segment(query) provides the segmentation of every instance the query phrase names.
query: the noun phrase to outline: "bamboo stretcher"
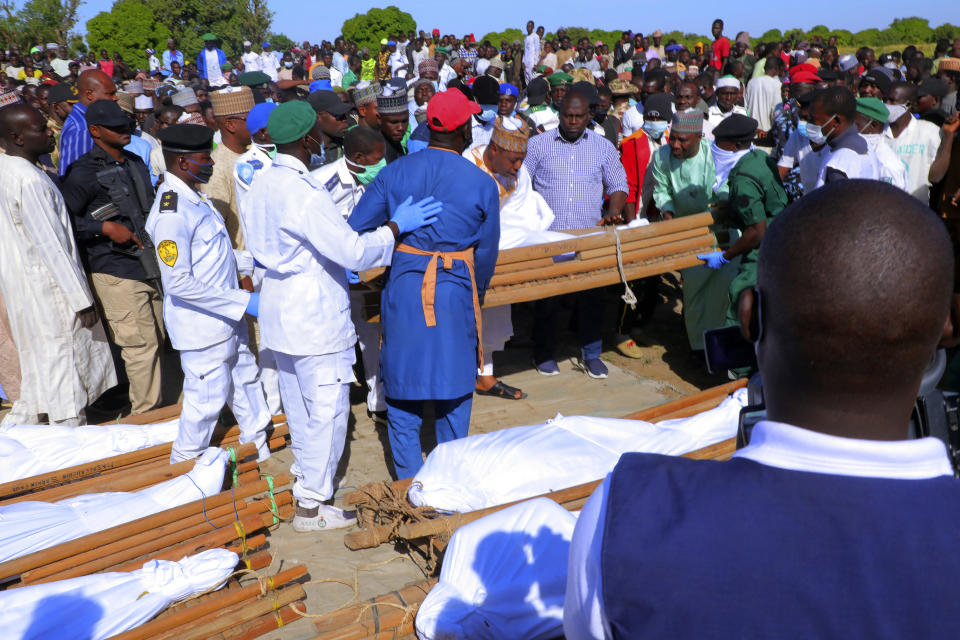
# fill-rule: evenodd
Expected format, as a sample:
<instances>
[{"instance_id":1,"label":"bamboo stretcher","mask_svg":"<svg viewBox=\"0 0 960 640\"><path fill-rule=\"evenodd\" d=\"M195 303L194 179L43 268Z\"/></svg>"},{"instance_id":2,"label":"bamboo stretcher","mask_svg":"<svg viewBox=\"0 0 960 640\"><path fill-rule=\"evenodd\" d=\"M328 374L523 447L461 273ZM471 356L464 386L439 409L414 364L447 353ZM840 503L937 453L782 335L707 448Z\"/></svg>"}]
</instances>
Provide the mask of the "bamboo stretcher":
<instances>
[{"instance_id":1,"label":"bamboo stretcher","mask_svg":"<svg viewBox=\"0 0 960 640\"><path fill-rule=\"evenodd\" d=\"M393 523L367 527L344 535L344 542L347 547L354 550L374 547L393 540L412 540L437 537L442 545L456 529L485 516L532 498L521 500L480 510L397 524ZM656 421L691 416L719 405L730 393L746 385L745 379L712 388L696 394L625 416L626 419ZM355 505L359 509L375 509L378 502L388 494L405 495L413 479L404 479L393 483L389 488L385 488L383 483L370 483L343 497L345 504ZM570 510L579 510L600 483L600 480L536 496L550 499ZM735 437L683 455L690 458L724 460L732 455L736 448Z\"/></svg>"},{"instance_id":2,"label":"bamboo stretcher","mask_svg":"<svg viewBox=\"0 0 960 640\"><path fill-rule=\"evenodd\" d=\"M710 228L714 221L712 213L706 212L619 231L611 227L564 231L580 237L504 250L499 252L496 269L485 295L483 307L492 307L541 299L661 274L702 264L696 255L714 250L717 240ZM365 291L364 314L370 321L379 321L379 291ZM377 289L384 269L373 269L360 274L361 281L370 289ZM618 252L622 261L623 274L618 265Z\"/></svg>"}]
</instances>

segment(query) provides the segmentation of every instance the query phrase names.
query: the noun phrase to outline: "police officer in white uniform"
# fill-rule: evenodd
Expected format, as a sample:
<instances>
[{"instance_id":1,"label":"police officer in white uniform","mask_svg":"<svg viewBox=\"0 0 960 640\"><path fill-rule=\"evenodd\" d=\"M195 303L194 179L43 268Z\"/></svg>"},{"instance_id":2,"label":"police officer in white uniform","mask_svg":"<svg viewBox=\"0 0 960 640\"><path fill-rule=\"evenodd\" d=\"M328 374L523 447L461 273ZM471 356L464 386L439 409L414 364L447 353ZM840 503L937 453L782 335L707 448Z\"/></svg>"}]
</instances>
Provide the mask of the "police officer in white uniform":
<instances>
[{"instance_id":1,"label":"police officer in white uniform","mask_svg":"<svg viewBox=\"0 0 960 640\"><path fill-rule=\"evenodd\" d=\"M379 132L367 127L353 127L344 137L344 156L335 162L314 170L312 174L329 192L337 209L344 218L348 218L368 185L386 164L385 155L386 141ZM382 382L379 375L379 357L381 336L380 323L367 321L364 316L365 297L363 290L350 290L351 316L359 341L368 390L367 399L367 414L375 422L386 425L386 402Z\"/></svg>"},{"instance_id":2,"label":"police officer in white uniform","mask_svg":"<svg viewBox=\"0 0 960 640\"><path fill-rule=\"evenodd\" d=\"M295 461L290 470L296 479L293 492L298 504L292 527L301 532L319 531L351 525L355 520L329 504L334 494L334 476L345 441L349 411L349 386L353 381L356 335L351 321L346 270L358 271L390 264L397 236L433 222L441 206L430 198L412 205L410 199L398 206L388 225L361 236L352 230L337 210L326 188L307 170L312 157L319 157L324 138L315 110L303 100L282 103L268 117L268 132L279 150L271 167L251 185L245 206L248 249L265 269L260 320L262 344L275 352L279 369L281 394L288 421Z\"/></svg>"},{"instance_id":3,"label":"police officer in white uniform","mask_svg":"<svg viewBox=\"0 0 960 640\"><path fill-rule=\"evenodd\" d=\"M179 350L184 374L183 403L178 434L172 448L171 463L191 459L204 451L209 444L221 410L226 402L240 425L240 443L256 443L259 461L268 459L267 434L270 418L259 381L256 361L249 349L244 313L257 316L259 296L240 289L236 260L223 219L210 202L197 188L212 176L213 163L209 155L212 148L213 129L200 125L182 124L166 128L159 133L167 166L162 185L145 225L158 254L164 291L164 318L173 346Z\"/></svg>"}]
</instances>

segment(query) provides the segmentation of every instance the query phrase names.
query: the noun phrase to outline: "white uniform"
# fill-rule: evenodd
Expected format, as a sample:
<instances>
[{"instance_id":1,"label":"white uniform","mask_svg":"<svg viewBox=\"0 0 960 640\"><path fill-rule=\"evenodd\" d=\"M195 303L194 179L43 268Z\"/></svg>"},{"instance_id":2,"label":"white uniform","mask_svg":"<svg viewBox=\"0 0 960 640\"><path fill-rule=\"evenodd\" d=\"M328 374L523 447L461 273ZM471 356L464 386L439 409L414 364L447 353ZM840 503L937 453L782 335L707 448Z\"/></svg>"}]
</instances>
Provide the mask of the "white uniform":
<instances>
[{"instance_id":1,"label":"white uniform","mask_svg":"<svg viewBox=\"0 0 960 640\"><path fill-rule=\"evenodd\" d=\"M243 231L244 238L248 237L246 229L244 207L247 192L254 181L272 166L272 159L269 153L254 143L250 148L238 157L234 166L234 182L241 227ZM279 380L277 364L273 353L261 345L258 355L258 360L260 367L260 379L270 414L277 415L283 412L279 388ZM255 291L260 291L265 270L253 264L251 278Z\"/></svg>"},{"instance_id":2,"label":"white uniform","mask_svg":"<svg viewBox=\"0 0 960 640\"><path fill-rule=\"evenodd\" d=\"M260 54L260 70L267 74L273 82L278 82L278 72L280 65L280 59L274 51L265 51Z\"/></svg>"},{"instance_id":3,"label":"white uniform","mask_svg":"<svg viewBox=\"0 0 960 640\"><path fill-rule=\"evenodd\" d=\"M168 171L147 220L146 229L157 250L164 292L164 319L173 347L179 350L184 374L183 403L178 434L171 451L171 463L199 456L208 446L222 408L227 402L238 421L241 443L256 442L260 460L267 459L266 432L270 418L259 382L256 361L249 349L244 315L251 294L239 288L236 260L223 219L206 196L195 191Z\"/></svg>"},{"instance_id":4,"label":"white uniform","mask_svg":"<svg viewBox=\"0 0 960 640\"><path fill-rule=\"evenodd\" d=\"M936 156L941 140L939 128L931 122L911 118L898 137L894 138L889 126L884 129L884 135L887 143L897 155L906 168L908 192L926 205L929 201L929 170Z\"/></svg>"},{"instance_id":5,"label":"white uniform","mask_svg":"<svg viewBox=\"0 0 960 640\"><path fill-rule=\"evenodd\" d=\"M443 91L447 89L448 84L457 78L457 72L448 64L445 61L443 65L440 69L438 76L438 82L439 90Z\"/></svg>"},{"instance_id":6,"label":"white uniform","mask_svg":"<svg viewBox=\"0 0 960 640\"><path fill-rule=\"evenodd\" d=\"M879 164L875 154L871 153L867 141L857 132L856 127L852 126L837 137L832 139L821 150L824 158L819 171L817 182L817 189L836 177L854 179L861 179L880 180L881 176Z\"/></svg>"},{"instance_id":7,"label":"white uniform","mask_svg":"<svg viewBox=\"0 0 960 640\"><path fill-rule=\"evenodd\" d=\"M548 107L534 111L535 107L525 113L539 130L542 127L544 131L550 131L559 127L559 118L557 112Z\"/></svg>"},{"instance_id":8,"label":"white uniform","mask_svg":"<svg viewBox=\"0 0 960 640\"><path fill-rule=\"evenodd\" d=\"M364 317L363 308L365 297L362 291L350 290L351 316L359 341L368 390L367 405L369 411L377 412L386 411L385 395L382 381L379 374L379 359L381 335L381 326L379 322L368 322ZM365 185L358 184L346 166L346 158L341 158L335 162L321 167L311 172L317 181L324 185L341 215L347 220L365 191Z\"/></svg>"},{"instance_id":9,"label":"white uniform","mask_svg":"<svg viewBox=\"0 0 960 640\"><path fill-rule=\"evenodd\" d=\"M20 395L2 424L37 424L39 413L46 413L51 423L74 425L85 423L84 408L106 390L117 384L109 345L100 321L88 329L82 328L76 313L93 306L94 302L79 256L69 216L59 190L44 172L23 158L0 154L0 291L5 301L11 332L18 351L21 377Z\"/></svg>"},{"instance_id":10,"label":"white uniform","mask_svg":"<svg viewBox=\"0 0 960 640\"><path fill-rule=\"evenodd\" d=\"M532 33L525 36L524 43L524 53L522 59L525 80L529 84L535 74L534 68L539 64L541 49L541 42L539 37L536 33Z\"/></svg>"},{"instance_id":11,"label":"white uniform","mask_svg":"<svg viewBox=\"0 0 960 640\"><path fill-rule=\"evenodd\" d=\"M876 134L861 134L867 141L871 151L876 155L880 173L880 180L907 192L910 193L907 177L907 168L893 150L883 138L883 133Z\"/></svg>"},{"instance_id":12,"label":"white uniform","mask_svg":"<svg viewBox=\"0 0 960 640\"><path fill-rule=\"evenodd\" d=\"M351 318L346 269L357 271L390 264L394 248L394 235L387 226L360 236L347 225L328 193L298 158L280 153L273 159L273 166L255 181L246 196L245 211L247 247L266 271L262 287L259 321L263 346L275 351L279 368L281 393L290 429L295 460L291 470L296 479L293 491L299 506L309 510L332 497L334 476L345 441L349 411L349 385L355 380L352 369L356 336Z\"/></svg>"},{"instance_id":13,"label":"white uniform","mask_svg":"<svg viewBox=\"0 0 960 640\"><path fill-rule=\"evenodd\" d=\"M244 72L248 72L261 71L262 62L260 54L257 53L252 51L245 51L241 57L244 67Z\"/></svg>"},{"instance_id":14,"label":"white uniform","mask_svg":"<svg viewBox=\"0 0 960 640\"><path fill-rule=\"evenodd\" d=\"M738 105L734 105L731 111L725 113L720 110L719 106L713 105L708 108L704 126L704 138L712 141L714 139L712 133L713 129L729 116L735 113L749 116L750 114L747 109Z\"/></svg>"}]
</instances>

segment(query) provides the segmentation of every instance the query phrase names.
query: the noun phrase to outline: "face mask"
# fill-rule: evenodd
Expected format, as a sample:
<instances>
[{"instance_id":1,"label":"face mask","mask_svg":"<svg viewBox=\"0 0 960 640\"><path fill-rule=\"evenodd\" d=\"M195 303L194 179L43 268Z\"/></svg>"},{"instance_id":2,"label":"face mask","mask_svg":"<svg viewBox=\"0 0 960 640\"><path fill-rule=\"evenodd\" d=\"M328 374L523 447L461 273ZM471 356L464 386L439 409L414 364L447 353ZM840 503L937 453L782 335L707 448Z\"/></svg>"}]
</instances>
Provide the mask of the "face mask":
<instances>
[{"instance_id":1,"label":"face mask","mask_svg":"<svg viewBox=\"0 0 960 640\"><path fill-rule=\"evenodd\" d=\"M836 117L833 114L824 124L819 126L808 122L806 125L807 134L812 144L819 145L825 144L829 140L829 135L825 135L823 132L823 127Z\"/></svg>"},{"instance_id":2,"label":"face mask","mask_svg":"<svg viewBox=\"0 0 960 640\"><path fill-rule=\"evenodd\" d=\"M320 153L311 153L310 161L307 168L312 169L318 167L324 164L325 160L325 150L324 146L308 135L306 138L313 143L318 145L320 149Z\"/></svg>"},{"instance_id":3,"label":"face mask","mask_svg":"<svg viewBox=\"0 0 960 640\"><path fill-rule=\"evenodd\" d=\"M899 119L903 114L907 112L907 108L906 105L898 104L889 104L891 105L886 105L889 112L887 120L888 123L892 123Z\"/></svg>"},{"instance_id":4,"label":"face mask","mask_svg":"<svg viewBox=\"0 0 960 640\"><path fill-rule=\"evenodd\" d=\"M373 165L355 165L363 167L363 171L355 173L357 179L360 184L365 185L370 184L387 164L385 158L381 158L379 162Z\"/></svg>"},{"instance_id":5,"label":"face mask","mask_svg":"<svg viewBox=\"0 0 960 640\"><path fill-rule=\"evenodd\" d=\"M273 160L277 154L277 150L275 145L263 145L255 143L257 148L266 154Z\"/></svg>"},{"instance_id":6,"label":"face mask","mask_svg":"<svg viewBox=\"0 0 960 640\"><path fill-rule=\"evenodd\" d=\"M284 66L289 69L293 67L293 62L291 61L287 61L289 62L284 62Z\"/></svg>"},{"instance_id":7,"label":"face mask","mask_svg":"<svg viewBox=\"0 0 960 640\"><path fill-rule=\"evenodd\" d=\"M666 121L645 121L642 126L643 131L649 136L655 139L660 139L666 131L668 124Z\"/></svg>"},{"instance_id":8,"label":"face mask","mask_svg":"<svg viewBox=\"0 0 960 640\"><path fill-rule=\"evenodd\" d=\"M807 128L808 122L805 120L798 120L797 130L798 134L802 137L807 137Z\"/></svg>"},{"instance_id":9,"label":"face mask","mask_svg":"<svg viewBox=\"0 0 960 640\"><path fill-rule=\"evenodd\" d=\"M479 120L485 123L492 122L497 116L498 109L497 105L481 105L482 112L476 116Z\"/></svg>"},{"instance_id":10,"label":"face mask","mask_svg":"<svg viewBox=\"0 0 960 640\"><path fill-rule=\"evenodd\" d=\"M204 184L208 183L213 174L214 162L206 163L199 163L190 158L185 158L190 162L197 167L199 167L196 174L186 170L188 174L200 183Z\"/></svg>"},{"instance_id":11,"label":"face mask","mask_svg":"<svg viewBox=\"0 0 960 640\"><path fill-rule=\"evenodd\" d=\"M861 133L862 137L866 140L870 149L875 149L877 145L882 137L882 134L869 134Z\"/></svg>"},{"instance_id":12,"label":"face mask","mask_svg":"<svg viewBox=\"0 0 960 640\"><path fill-rule=\"evenodd\" d=\"M628 102L631 107L637 105L637 101L633 98L632 97L628 99Z\"/></svg>"},{"instance_id":13,"label":"face mask","mask_svg":"<svg viewBox=\"0 0 960 640\"><path fill-rule=\"evenodd\" d=\"M274 99L272 98L266 98L265 101L267 103L274 103Z\"/></svg>"}]
</instances>

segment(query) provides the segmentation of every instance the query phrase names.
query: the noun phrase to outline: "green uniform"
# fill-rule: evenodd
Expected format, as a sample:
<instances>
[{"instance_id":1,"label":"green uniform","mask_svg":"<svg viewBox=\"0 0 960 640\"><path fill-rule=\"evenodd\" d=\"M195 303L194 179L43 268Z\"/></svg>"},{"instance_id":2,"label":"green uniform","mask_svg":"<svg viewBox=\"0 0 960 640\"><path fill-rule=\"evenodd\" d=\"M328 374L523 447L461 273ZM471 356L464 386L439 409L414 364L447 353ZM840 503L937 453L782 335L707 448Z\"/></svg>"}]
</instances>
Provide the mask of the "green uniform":
<instances>
[{"instance_id":1,"label":"green uniform","mask_svg":"<svg viewBox=\"0 0 960 640\"><path fill-rule=\"evenodd\" d=\"M742 232L748 227L764 221L769 225L773 219L787 204L787 197L780 181L778 174L770 156L759 150L753 150L742 157L730 172L727 182L729 191L730 217L728 221L729 226ZM730 286L729 292L730 306L727 316L727 326L739 324L737 311L740 294L745 290L756 286L757 278L757 265L759 254L759 246L741 256L739 271Z\"/></svg>"}]
</instances>

